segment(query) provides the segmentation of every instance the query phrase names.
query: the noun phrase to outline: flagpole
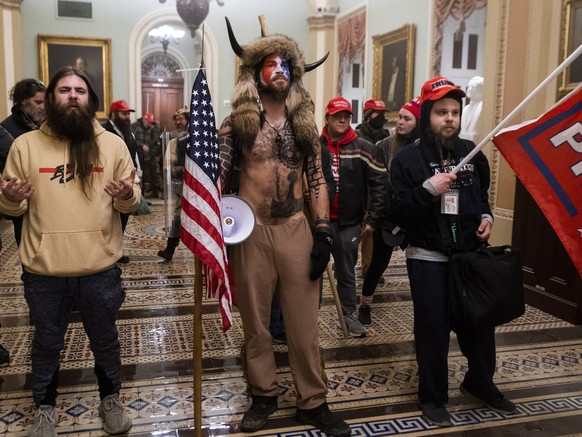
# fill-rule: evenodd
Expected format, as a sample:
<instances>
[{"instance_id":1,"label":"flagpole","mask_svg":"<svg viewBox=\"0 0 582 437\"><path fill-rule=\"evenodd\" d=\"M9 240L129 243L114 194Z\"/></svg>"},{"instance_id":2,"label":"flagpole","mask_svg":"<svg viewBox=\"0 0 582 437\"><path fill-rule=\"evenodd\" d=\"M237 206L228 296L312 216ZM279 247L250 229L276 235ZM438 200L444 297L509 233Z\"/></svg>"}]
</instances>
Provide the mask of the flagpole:
<instances>
[{"instance_id":1,"label":"flagpole","mask_svg":"<svg viewBox=\"0 0 582 437\"><path fill-rule=\"evenodd\" d=\"M202 290L203 286L202 269L202 262L197 256L195 258L194 303L193 338L193 355L194 377L193 383L194 403L194 419L195 437L201 437L202 423L202 410L201 406L202 394L202 368L201 370L202 362Z\"/></svg>"},{"instance_id":2,"label":"flagpole","mask_svg":"<svg viewBox=\"0 0 582 437\"><path fill-rule=\"evenodd\" d=\"M517 113L542 89L550 82L553 80L582 53L582 44L569 56L541 83L506 117L476 146L450 173L455 174L481 150L507 123L513 116Z\"/></svg>"},{"instance_id":3,"label":"flagpole","mask_svg":"<svg viewBox=\"0 0 582 437\"><path fill-rule=\"evenodd\" d=\"M201 437L202 425L202 409L201 405L202 399L202 307L202 290L203 286L202 269L202 262L197 255L195 258L195 297L194 320L194 345L193 349L194 357L194 413L195 437ZM204 43L205 27L203 22L202 27L202 43L201 52L200 69L204 69Z\"/></svg>"}]
</instances>

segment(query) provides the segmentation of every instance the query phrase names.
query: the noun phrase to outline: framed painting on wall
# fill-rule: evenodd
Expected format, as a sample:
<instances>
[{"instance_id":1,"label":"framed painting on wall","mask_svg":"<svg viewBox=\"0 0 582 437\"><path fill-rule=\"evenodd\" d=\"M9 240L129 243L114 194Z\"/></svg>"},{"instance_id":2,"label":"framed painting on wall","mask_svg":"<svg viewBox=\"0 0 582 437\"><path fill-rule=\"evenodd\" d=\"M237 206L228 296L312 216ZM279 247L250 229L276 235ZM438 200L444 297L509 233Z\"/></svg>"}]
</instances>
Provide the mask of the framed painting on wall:
<instances>
[{"instance_id":1,"label":"framed painting on wall","mask_svg":"<svg viewBox=\"0 0 582 437\"><path fill-rule=\"evenodd\" d=\"M388 121L393 122L397 121L399 109L414 97L412 93L413 87L414 65L415 30L414 24L407 24L400 28L382 35L372 36L374 49L373 78L373 96L385 101L388 112Z\"/></svg>"},{"instance_id":2,"label":"framed painting on wall","mask_svg":"<svg viewBox=\"0 0 582 437\"><path fill-rule=\"evenodd\" d=\"M582 0L564 0L561 34L561 43L560 64L574 51L582 44ZM578 84L582 82L582 57L578 57L559 75L558 84L558 100L574 89Z\"/></svg>"},{"instance_id":3,"label":"framed painting on wall","mask_svg":"<svg viewBox=\"0 0 582 437\"><path fill-rule=\"evenodd\" d=\"M107 119L109 106L111 101L111 39L62 36L38 35L39 53L39 67L41 80L47 84L58 69L64 66L76 66L85 72L99 98L99 106L96 116L100 119Z\"/></svg>"}]
</instances>

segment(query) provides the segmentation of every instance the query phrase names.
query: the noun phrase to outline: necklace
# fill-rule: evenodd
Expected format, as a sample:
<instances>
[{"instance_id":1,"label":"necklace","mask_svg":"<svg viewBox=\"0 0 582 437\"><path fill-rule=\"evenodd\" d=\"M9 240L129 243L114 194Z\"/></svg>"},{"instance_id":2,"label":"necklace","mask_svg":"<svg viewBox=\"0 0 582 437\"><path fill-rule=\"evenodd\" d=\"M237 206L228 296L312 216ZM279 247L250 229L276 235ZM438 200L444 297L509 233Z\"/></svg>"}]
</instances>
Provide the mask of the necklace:
<instances>
[{"instance_id":1,"label":"necklace","mask_svg":"<svg viewBox=\"0 0 582 437\"><path fill-rule=\"evenodd\" d=\"M286 126L287 122L287 118L285 118L279 127L274 126L266 117L264 118L266 122L276 133L275 142L277 146L281 146L283 143L283 138L281 134L281 130Z\"/></svg>"}]
</instances>

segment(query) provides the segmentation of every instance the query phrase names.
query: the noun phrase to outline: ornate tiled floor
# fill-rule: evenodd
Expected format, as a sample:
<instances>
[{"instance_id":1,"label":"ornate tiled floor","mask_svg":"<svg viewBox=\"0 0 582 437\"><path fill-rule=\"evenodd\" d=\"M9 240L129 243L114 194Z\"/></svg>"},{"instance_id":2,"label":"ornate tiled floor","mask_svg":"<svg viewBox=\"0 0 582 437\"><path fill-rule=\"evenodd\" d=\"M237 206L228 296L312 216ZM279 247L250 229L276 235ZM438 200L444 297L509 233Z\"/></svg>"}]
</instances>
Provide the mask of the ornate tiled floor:
<instances>
[{"instance_id":1,"label":"ornate tiled floor","mask_svg":"<svg viewBox=\"0 0 582 437\"><path fill-rule=\"evenodd\" d=\"M320 313L320 339L325 358L330 407L350 423L354 436L427 435L440 434L461 436L564 436L582 432L582 327L574 326L529 306L524 316L497 329L498 357L497 384L518 406L518 412L510 417L495 413L462 396L457 389L467 365L453 338L449 360L450 408L455 426L446 430L432 427L421 418L416 403L417 382L412 330L412 309L402 252L397 252L385 276L386 282L378 288L373 309L373 323L364 339L343 338L328 282L325 282L323 303ZM181 245L173 262L162 262L155 254L165 244L163 211L160 201L154 201L151 216L131 217L125 238L125 253L132 261L123 267L127 295L118 324L122 347L123 401L134 421L130 435L194 435L193 376L193 302L194 264L192 255ZM0 341L12 354L12 363L0 367L0 435L26 436L32 417L29 351L32 335L20 280L21 271L9 221L1 221L0 227L4 248L0 254ZM248 404L240 359L242 328L240 319L235 311L233 328L227 334L222 333L216 300L204 300L202 311L203 346L202 359L202 435L240 435L239 422ZM58 433L65 435L104 435L96 409L98 402L91 354L78 315L73 313L62 356L61 381L58 402ZM275 345L280 385L279 410L271 418L261 436L321 436L317 430L299 425L293 418L295 391L287 363L285 345Z\"/></svg>"}]
</instances>

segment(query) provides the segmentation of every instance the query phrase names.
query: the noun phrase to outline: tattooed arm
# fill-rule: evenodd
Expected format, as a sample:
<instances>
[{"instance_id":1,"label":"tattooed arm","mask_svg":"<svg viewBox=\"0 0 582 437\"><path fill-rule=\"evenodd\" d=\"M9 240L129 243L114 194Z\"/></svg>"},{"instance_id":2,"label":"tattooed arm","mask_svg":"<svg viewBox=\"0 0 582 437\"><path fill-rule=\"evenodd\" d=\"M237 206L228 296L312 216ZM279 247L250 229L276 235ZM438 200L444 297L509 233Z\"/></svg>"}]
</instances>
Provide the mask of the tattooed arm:
<instances>
[{"instance_id":1,"label":"tattooed arm","mask_svg":"<svg viewBox=\"0 0 582 437\"><path fill-rule=\"evenodd\" d=\"M230 192L230 185L234 162L234 143L231 117L227 116L224 120L218 132L218 143L220 152L221 172L222 193L226 193Z\"/></svg>"},{"instance_id":2,"label":"tattooed arm","mask_svg":"<svg viewBox=\"0 0 582 437\"><path fill-rule=\"evenodd\" d=\"M310 207L314 218L315 230L329 233L329 199L327 186L323 172L322 166L321 147L320 143L316 138L315 143L316 156L308 156L307 163L306 175L310 198Z\"/></svg>"}]
</instances>

